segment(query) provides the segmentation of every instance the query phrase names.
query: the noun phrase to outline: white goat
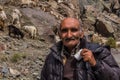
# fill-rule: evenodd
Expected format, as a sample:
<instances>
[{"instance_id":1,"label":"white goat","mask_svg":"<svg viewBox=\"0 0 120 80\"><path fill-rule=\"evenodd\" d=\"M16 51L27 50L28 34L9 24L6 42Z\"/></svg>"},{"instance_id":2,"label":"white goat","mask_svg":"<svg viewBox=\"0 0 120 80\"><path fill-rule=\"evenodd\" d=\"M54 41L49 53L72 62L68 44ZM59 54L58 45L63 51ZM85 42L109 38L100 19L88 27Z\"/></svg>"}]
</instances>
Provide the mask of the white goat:
<instances>
[{"instance_id":1,"label":"white goat","mask_svg":"<svg viewBox=\"0 0 120 80\"><path fill-rule=\"evenodd\" d=\"M4 6L0 5L0 18L3 20L7 19L7 17L5 11L4 12L3 7Z\"/></svg>"},{"instance_id":2,"label":"white goat","mask_svg":"<svg viewBox=\"0 0 120 80\"><path fill-rule=\"evenodd\" d=\"M0 24L1 30L3 30L4 32L5 26L5 20L7 20L7 17L5 13L1 7L0 10Z\"/></svg>"},{"instance_id":3,"label":"white goat","mask_svg":"<svg viewBox=\"0 0 120 80\"><path fill-rule=\"evenodd\" d=\"M12 15L12 19L13 17L12 22L15 26L18 26L18 28L21 28L20 17L23 15L21 13L18 9L14 9Z\"/></svg>"},{"instance_id":4,"label":"white goat","mask_svg":"<svg viewBox=\"0 0 120 80\"><path fill-rule=\"evenodd\" d=\"M4 10L0 11L0 18L3 20L7 19L7 17L4 11L2 11Z\"/></svg>"},{"instance_id":5,"label":"white goat","mask_svg":"<svg viewBox=\"0 0 120 80\"><path fill-rule=\"evenodd\" d=\"M60 3L68 1L69 0L57 0L58 3Z\"/></svg>"},{"instance_id":6,"label":"white goat","mask_svg":"<svg viewBox=\"0 0 120 80\"><path fill-rule=\"evenodd\" d=\"M16 13L21 17L22 16L21 11L20 13L20 9L19 11L17 8L12 11Z\"/></svg>"},{"instance_id":7,"label":"white goat","mask_svg":"<svg viewBox=\"0 0 120 80\"><path fill-rule=\"evenodd\" d=\"M34 6L36 6L37 2L34 0L21 0L21 6L25 5L30 6L31 6L31 4Z\"/></svg>"},{"instance_id":8,"label":"white goat","mask_svg":"<svg viewBox=\"0 0 120 80\"><path fill-rule=\"evenodd\" d=\"M29 26L25 25L27 26L23 26L23 29L28 32L32 39L36 37L37 32L37 28L34 26Z\"/></svg>"}]
</instances>

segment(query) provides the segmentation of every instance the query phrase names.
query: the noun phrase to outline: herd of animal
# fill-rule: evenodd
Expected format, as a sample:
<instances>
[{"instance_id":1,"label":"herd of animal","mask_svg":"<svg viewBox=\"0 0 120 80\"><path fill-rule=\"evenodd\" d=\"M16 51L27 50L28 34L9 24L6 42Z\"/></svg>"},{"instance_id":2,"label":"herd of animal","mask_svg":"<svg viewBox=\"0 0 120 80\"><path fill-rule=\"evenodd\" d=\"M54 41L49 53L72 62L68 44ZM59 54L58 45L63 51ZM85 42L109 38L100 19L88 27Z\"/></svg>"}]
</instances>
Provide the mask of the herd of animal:
<instances>
[{"instance_id":1,"label":"herd of animal","mask_svg":"<svg viewBox=\"0 0 120 80\"><path fill-rule=\"evenodd\" d=\"M26 33L25 33L26 31L29 35L29 37L33 39L37 37L37 30L36 26L32 25L26 25L22 26L21 23L21 19L22 15L19 9L16 8L12 10L12 13L10 14L12 18L13 19L9 22L11 23L6 23L6 20L8 20L6 13L3 8L4 7L0 5L0 32L7 30L8 30L8 34L11 38L12 37L20 39L23 39L25 37ZM20 7L29 6L34 5L32 6L37 6L38 3L39 5L39 0L21 0L21 4ZM55 0L59 3L63 3L61 2L66 1L68 0ZM52 0L47 0L50 1L54 1Z\"/></svg>"},{"instance_id":2,"label":"herd of animal","mask_svg":"<svg viewBox=\"0 0 120 80\"><path fill-rule=\"evenodd\" d=\"M6 20L8 19L6 14L3 8L3 6L0 6L0 32L4 31L3 32L6 30L8 30L8 34L11 38L12 37L20 39L23 39L24 38L26 34L24 33L28 33L30 38L32 38L32 39L36 38L37 32L37 28L33 25L27 25L21 26L21 21L20 20L22 15L19 9L16 8L12 10L12 14L11 15L12 19L11 23L8 23L7 25Z\"/></svg>"}]
</instances>

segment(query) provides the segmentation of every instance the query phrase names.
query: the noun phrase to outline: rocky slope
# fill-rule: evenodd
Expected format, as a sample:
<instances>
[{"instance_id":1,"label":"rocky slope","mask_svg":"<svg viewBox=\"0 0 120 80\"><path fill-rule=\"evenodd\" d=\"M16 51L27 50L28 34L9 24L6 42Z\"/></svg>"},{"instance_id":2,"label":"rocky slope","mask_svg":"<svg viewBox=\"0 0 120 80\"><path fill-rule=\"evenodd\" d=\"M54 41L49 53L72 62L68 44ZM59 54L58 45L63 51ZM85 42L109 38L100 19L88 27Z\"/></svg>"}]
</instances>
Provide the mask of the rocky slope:
<instances>
[{"instance_id":1,"label":"rocky slope","mask_svg":"<svg viewBox=\"0 0 120 80\"><path fill-rule=\"evenodd\" d=\"M6 25L7 25L11 24L12 18L11 13L12 15L12 10L16 8L19 9L22 14L22 17L20 17L21 27L25 25L34 25L37 29L37 36L35 39L31 39L26 31L25 33L24 31L25 36L23 39L19 39L10 37L8 34L8 28L4 31L0 31L0 79L11 80L37 80L37 78L40 78L40 74L45 58L49 51L49 47L53 45L56 41L56 36L54 32L58 31L56 29L60 22L60 20L68 16L79 18L82 18L83 24L83 28L85 31L85 35L94 34L98 33L97 39L100 37L100 40L96 40L99 41L105 39L108 37L114 37L118 42L120 39L120 12L119 8L120 4L117 0L112 0L115 1L113 5L112 2L108 2L104 0L62 0L33 0L37 4L33 5L35 4L20 5L22 4L21 0L17 0L19 1L17 3L16 0L1 0L0 3L7 16ZM120 65L120 61L119 59L120 55L120 50L119 48L117 49L112 49L112 53L117 61ZM110 5L112 5L112 9L111 7Z\"/></svg>"}]
</instances>

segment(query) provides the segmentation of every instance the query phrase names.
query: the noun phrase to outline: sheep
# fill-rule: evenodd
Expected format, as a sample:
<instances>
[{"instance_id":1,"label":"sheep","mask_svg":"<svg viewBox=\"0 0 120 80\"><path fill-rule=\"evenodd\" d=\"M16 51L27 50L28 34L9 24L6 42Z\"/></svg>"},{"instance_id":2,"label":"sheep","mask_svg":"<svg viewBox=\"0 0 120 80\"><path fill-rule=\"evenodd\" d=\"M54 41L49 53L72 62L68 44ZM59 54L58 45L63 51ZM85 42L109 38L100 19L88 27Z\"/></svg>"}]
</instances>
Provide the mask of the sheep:
<instances>
[{"instance_id":1,"label":"sheep","mask_svg":"<svg viewBox=\"0 0 120 80\"><path fill-rule=\"evenodd\" d=\"M34 26L30 26L26 25L27 26L23 26L23 29L28 32L30 36L32 39L36 38L37 30L38 29Z\"/></svg>"},{"instance_id":2,"label":"sheep","mask_svg":"<svg viewBox=\"0 0 120 80\"><path fill-rule=\"evenodd\" d=\"M13 25L8 25L9 36L11 37L14 37L20 39L20 38L23 39L24 35L22 31L15 26ZM13 36L12 35L13 33Z\"/></svg>"}]
</instances>

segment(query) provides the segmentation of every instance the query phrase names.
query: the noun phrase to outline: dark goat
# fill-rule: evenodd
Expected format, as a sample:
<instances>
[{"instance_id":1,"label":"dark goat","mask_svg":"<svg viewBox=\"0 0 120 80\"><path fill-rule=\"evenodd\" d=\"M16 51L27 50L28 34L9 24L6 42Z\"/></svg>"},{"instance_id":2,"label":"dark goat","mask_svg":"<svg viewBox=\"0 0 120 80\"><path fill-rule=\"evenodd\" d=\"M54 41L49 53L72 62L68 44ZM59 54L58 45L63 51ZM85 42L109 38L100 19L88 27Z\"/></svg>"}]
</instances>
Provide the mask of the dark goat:
<instances>
[{"instance_id":1,"label":"dark goat","mask_svg":"<svg viewBox=\"0 0 120 80\"><path fill-rule=\"evenodd\" d=\"M0 30L4 31L5 25L3 24L5 24L3 20L0 20Z\"/></svg>"},{"instance_id":2,"label":"dark goat","mask_svg":"<svg viewBox=\"0 0 120 80\"><path fill-rule=\"evenodd\" d=\"M9 36L17 38L19 39L24 37L24 36L23 32L18 29L18 28L13 25L9 25L8 28L9 32ZM13 36L12 35L13 33Z\"/></svg>"}]
</instances>

